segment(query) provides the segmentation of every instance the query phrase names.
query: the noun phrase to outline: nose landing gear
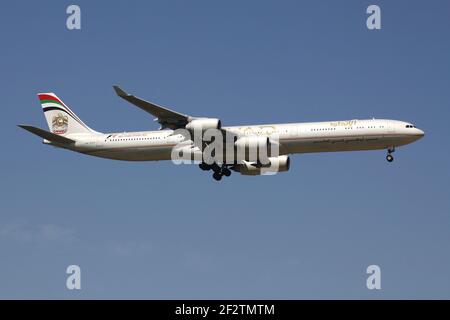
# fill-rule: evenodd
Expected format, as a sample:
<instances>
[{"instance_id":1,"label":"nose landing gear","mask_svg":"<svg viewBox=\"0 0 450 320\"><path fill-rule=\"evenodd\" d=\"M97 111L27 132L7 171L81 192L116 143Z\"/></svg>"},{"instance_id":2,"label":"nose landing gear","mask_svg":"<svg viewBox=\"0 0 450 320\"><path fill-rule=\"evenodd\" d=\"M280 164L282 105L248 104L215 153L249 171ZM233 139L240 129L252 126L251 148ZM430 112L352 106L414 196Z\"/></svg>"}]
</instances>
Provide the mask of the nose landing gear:
<instances>
[{"instance_id":1,"label":"nose landing gear","mask_svg":"<svg viewBox=\"0 0 450 320\"><path fill-rule=\"evenodd\" d=\"M386 157L386 160L389 162L393 162L394 158L392 155L392 153L395 151L395 147L391 147L393 148L388 148L388 153Z\"/></svg>"}]
</instances>

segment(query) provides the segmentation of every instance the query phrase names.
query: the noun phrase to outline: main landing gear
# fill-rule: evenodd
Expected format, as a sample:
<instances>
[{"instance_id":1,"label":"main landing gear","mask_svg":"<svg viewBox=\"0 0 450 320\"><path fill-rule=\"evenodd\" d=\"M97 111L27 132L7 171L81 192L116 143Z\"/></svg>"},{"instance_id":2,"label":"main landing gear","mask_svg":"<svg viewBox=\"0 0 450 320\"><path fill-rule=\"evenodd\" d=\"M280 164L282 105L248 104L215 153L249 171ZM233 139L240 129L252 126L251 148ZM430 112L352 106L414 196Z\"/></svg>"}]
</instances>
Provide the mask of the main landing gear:
<instances>
[{"instance_id":1,"label":"main landing gear","mask_svg":"<svg viewBox=\"0 0 450 320\"><path fill-rule=\"evenodd\" d=\"M388 153L386 157L386 160L389 162L393 162L394 158L392 155L392 154L395 150L395 147L391 147L393 148L388 148Z\"/></svg>"},{"instance_id":2,"label":"main landing gear","mask_svg":"<svg viewBox=\"0 0 450 320\"><path fill-rule=\"evenodd\" d=\"M220 181L221 180L223 176L229 177L231 174L231 170L225 165L219 166L219 165L215 163L211 165L204 163L200 163L199 166L203 171L207 171L211 170L215 173L213 173L213 177L216 181Z\"/></svg>"}]
</instances>

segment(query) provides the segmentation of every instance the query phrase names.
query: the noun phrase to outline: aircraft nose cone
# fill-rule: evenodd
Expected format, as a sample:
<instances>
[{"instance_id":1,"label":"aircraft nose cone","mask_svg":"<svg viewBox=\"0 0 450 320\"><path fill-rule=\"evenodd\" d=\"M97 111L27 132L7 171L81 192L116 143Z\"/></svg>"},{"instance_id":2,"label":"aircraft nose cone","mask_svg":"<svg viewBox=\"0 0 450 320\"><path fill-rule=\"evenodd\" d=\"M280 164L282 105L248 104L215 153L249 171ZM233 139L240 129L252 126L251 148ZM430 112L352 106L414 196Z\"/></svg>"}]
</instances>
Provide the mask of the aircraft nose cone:
<instances>
[{"instance_id":1,"label":"aircraft nose cone","mask_svg":"<svg viewBox=\"0 0 450 320\"><path fill-rule=\"evenodd\" d=\"M421 139L425 134L425 132L423 130L419 129L417 129L418 133L418 134L420 137Z\"/></svg>"},{"instance_id":2,"label":"aircraft nose cone","mask_svg":"<svg viewBox=\"0 0 450 320\"><path fill-rule=\"evenodd\" d=\"M415 141L420 139L424 137L425 134L423 130L416 128L414 132L412 132L411 131L412 137Z\"/></svg>"}]
</instances>

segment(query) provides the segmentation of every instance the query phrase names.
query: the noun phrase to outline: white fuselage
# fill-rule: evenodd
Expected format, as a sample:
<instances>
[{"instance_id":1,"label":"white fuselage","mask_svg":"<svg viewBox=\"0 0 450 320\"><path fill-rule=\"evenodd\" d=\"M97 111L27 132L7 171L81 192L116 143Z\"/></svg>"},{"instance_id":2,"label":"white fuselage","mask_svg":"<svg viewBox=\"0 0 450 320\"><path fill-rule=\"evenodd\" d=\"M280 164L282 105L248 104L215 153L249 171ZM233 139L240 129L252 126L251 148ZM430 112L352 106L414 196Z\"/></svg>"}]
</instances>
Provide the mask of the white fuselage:
<instances>
[{"instance_id":1,"label":"white fuselage","mask_svg":"<svg viewBox=\"0 0 450 320\"><path fill-rule=\"evenodd\" d=\"M391 120L373 119L369 120L354 120L303 123L258 125L223 127L223 128L239 136L259 135L271 137L276 135L280 144L280 154L288 154L318 152L349 151L386 149L409 144L419 139L424 135L423 131L406 122ZM119 160L138 161L170 160L173 147L183 143L193 143L185 140L184 136L177 134L172 130L162 130L158 131L151 131L103 134L76 134L67 137L76 140L75 146L69 149L86 154L99 157Z\"/></svg>"}]
</instances>

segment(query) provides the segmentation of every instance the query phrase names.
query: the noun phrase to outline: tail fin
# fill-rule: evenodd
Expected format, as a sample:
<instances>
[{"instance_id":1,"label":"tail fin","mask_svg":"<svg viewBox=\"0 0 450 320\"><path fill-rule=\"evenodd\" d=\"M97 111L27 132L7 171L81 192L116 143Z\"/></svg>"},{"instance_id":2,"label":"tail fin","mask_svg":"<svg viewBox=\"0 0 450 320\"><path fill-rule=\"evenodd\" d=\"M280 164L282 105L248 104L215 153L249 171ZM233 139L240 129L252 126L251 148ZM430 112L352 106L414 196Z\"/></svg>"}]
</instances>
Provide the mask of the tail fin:
<instances>
[{"instance_id":1,"label":"tail fin","mask_svg":"<svg viewBox=\"0 0 450 320\"><path fill-rule=\"evenodd\" d=\"M90 128L73 112L53 93L40 93L38 96L49 128L52 133L64 136L75 133L98 133Z\"/></svg>"}]
</instances>

